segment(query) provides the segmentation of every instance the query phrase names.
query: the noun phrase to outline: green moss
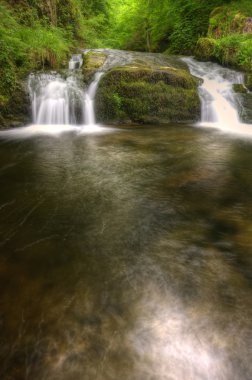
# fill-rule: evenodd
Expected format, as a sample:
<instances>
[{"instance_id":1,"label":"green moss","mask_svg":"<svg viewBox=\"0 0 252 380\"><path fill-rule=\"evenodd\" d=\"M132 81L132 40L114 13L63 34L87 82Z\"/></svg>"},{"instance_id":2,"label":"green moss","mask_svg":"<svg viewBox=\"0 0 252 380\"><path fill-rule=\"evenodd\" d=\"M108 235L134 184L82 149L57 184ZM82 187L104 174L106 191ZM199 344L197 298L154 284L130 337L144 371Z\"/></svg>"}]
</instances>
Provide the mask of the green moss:
<instances>
[{"instance_id":1,"label":"green moss","mask_svg":"<svg viewBox=\"0 0 252 380\"><path fill-rule=\"evenodd\" d=\"M249 74L245 75L245 85L248 90L252 91L252 74Z\"/></svg>"},{"instance_id":2,"label":"green moss","mask_svg":"<svg viewBox=\"0 0 252 380\"><path fill-rule=\"evenodd\" d=\"M30 118L30 100L26 90L26 85L19 80L16 84L15 90L12 94L12 96L4 97L0 96L0 128L9 127L13 126L14 127L22 125L31 121Z\"/></svg>"},{"instance_id":3,"label":"green moss","mask_svg":"<svg viewBox=\"0 0 252 380\"><path fill-rule=\"evenodd\" d=\"M252 23L251 19L252 11L252 3L245 0L241 1L233 1L229 4L224 6L215 8L210 17L208 32L208 38L200 38L196 48L196 57L203 59L215 59L224 65L234 67L246 71L252 71Z\"/></svg>"},{"instance_id":4,"label":"green moss","mask_svg":"<svg viewBox=\"0 0 252 380\"><path fill-rule=\"evenodd\" d=\"M84 76L84 79L85 83L89 83L95 73L98 69L102 67L106 60L107 56L105 53L101 52L93 51L91 51L83 55L83 61L82 72Z\"/></svg>"},{"instance_id":5,"label":"green moss","mask_svg":"<svg viewBox=\"0 0 252 380\"><path fill-rule=\"evenodd\" d=\"M242 106L240 109L241 113L241 115L240 115L243 121L246 123L252 124L252 93L248 93L244 94L242 93L237 96L239 96L239 100Z\"/></svg>"},{"instance_id":6,"label":"green moss","mask_svg":"<svg viewBox=\"0 0 252 380\"><path fill-rule=\"evenodd\" d=\"M217 60L221 63L225 65L232 66L241 69L245 71L252 71L252 35L235 34L216 40L215 53L214 53Z\"/></svg>"},{"instance_id":7,"label":"green moss","mask_svg":"<svg viewBox=\"0 0 252 380\"><path fill-rule=\"evenodd\" d=\"M204 39L203 37L199 39L196 46L195 54L197 58L203 61L205 61L213 59L214 55L215 47L216 43L214 39L205 37Z\"/></svg>"},{"instance_id":8,"label":"green moss","mask_svg":"<svg viewBox=\"0 0 252 380\"><path fill-rule=\"evenodd\" d=\"M83 67L87 69L99 69L104 63L107 57L106 53L94 51L91 51L83 55L84 62Z\"/></svg>"},{"instance_id":9,"label":"green moss","mask_svg":"<svg viewBox=\"0 0 252 380\"><path fill-rule=\"evenodd\" d=\"M208 36L214 38L219 38L227 35L231 33L241 33L245 25L246 18L241 12L234 10L230 10L228 7L224 6L223 7L219 7L212 12L209 22Z\"/></svg>"},{"instance_id":10,"label":"green moss","mask_svg":"<svg viewBox=\"0 0 252 380\"><path fill-rule=\"evenodd\" d=\"M239 93L243 93L243 94L247 93L247 89L245 88L243 84L233 84L233 88L234 92Z\"/></svg>"},{"instance_id":11,"label":"green moss","mask_svg":"<svg viewBox=\"0 0 252 380\"><path fill-rule=\"evenodd\" d=\"M164 67L158 66L155 68L143 67L139 67L135 65L130 65L128 66L120 67L110 70L103 80L109 82L107 83L109 86L111 79L114 83L119 82L117 83L125 82L140 81L154 84L161 81L167 84L173 85L177 87L181 87L189 89L195 87L196 79L190 75L188 71L171 67Z\"/></svg>"},{"instance_id":12,"label":"green moss","mask_svg":"<svg viewBox=\"0 0 252 380\"><path fill-rule=\"evenodd\" d=\"M159 68L153 69L149 69L145 67L128 66L110 70L101 80L97 93L96 100L97 116L99 121L106 122L135 122L150 123L154 122L163 123L173 121L177 122L198 120L200 112L200 105L197 90L197 81L187 71L170 68L163 69Z\"/></svg>"}]
</instances>

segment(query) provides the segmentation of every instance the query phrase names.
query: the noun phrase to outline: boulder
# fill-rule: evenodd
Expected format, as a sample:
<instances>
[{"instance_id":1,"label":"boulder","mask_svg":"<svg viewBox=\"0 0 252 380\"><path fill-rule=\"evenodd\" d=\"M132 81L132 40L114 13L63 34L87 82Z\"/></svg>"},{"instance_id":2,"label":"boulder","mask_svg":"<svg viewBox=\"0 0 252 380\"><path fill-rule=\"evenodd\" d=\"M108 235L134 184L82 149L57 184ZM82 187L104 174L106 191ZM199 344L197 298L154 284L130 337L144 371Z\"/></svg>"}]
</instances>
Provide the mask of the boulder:
<instances>
[{"instance_id":1,"label":"boulder","mask_svg":"<svg viewBox=\"0 0 252 380\"><path fill-rule=\"evenodd\" d=\"M202 61L208 61L213 59L214 57L215 48L216 42L213 38L201 37L203 38L199 38L199 39L196 46L195 53L196 58Z\"/></svg>"},{"instance_id":2,"label":"boulder","mask_svg":"<svg viewBox=\"0 0 252 380\"><path fill-rule=\"evenodd\" d=\"M102 67L106 60L107 56L104 52L95 51L91 51L83 55L83 63L82 67L83 79L86 84L89 84L97 70Z\"/></svg>"},{"instance_id":3,"label":"boulder","mask_svg":"<svg viewBox=\"0 0 252 380\"><path fill-rule=\"evenodd\" d=\"M199 120L200 116L200 102L197 89L198 84L198 80L191 75L185 67L181 68L169 66L151 65L141 62L134 62L126 66L116 67L109 70L102 78L99 85L96 96L96 109L97 121L101 122L114 124L125 123L158 123L181 122L193 122Z\"/></svg>"},{"instance_id":4,"label":"boulder","mask_svg":"<svg viewBox=\"0 0 252 380\"><path fill-rule=\"evenodd\" d=\"M1 102L0 98L0 128L5 128L22 126L26 124L31 122L31 110L30 101L29 97L26 83L20 81L17 86L13 92L12 96L5 100Z\"/></svg>"},{"instance_id":5,"label":"boulder","mask_svg":"<svg viewBox=\"0 0 252 380\"><path fill-rule=\"evenodd\" d=\"M246 94L247 92L246 86L245 88L243 84L233 84L233 88L234 92L239 93Z\"/></svg>"}]
</instances>

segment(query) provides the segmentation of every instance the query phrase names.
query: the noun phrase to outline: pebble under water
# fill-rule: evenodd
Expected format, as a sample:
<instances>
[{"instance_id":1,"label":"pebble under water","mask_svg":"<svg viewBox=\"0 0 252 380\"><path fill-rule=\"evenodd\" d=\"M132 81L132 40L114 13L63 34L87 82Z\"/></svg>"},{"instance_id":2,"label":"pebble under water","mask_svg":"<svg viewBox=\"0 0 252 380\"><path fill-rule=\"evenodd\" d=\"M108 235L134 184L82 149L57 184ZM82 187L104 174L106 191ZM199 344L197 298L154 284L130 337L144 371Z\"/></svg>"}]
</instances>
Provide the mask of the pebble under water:
<instances>
[{"instance_id":1,"label":"pebble under water","mask_svg":"<svg viewBox=\"0 0 252 380\"><path fill-rule=\"evenodd\" d=\"M0 335L0 380L250 380L252 376L251 350L252 304L251 296L252 236L252 140L225 135L214 130L171 125L164 127L148 127L122 128L109 133L91 134L77 134L71 131L57 136L35 136L26 140L5 136L0 139Z\"/></svg>"}]
</instances>

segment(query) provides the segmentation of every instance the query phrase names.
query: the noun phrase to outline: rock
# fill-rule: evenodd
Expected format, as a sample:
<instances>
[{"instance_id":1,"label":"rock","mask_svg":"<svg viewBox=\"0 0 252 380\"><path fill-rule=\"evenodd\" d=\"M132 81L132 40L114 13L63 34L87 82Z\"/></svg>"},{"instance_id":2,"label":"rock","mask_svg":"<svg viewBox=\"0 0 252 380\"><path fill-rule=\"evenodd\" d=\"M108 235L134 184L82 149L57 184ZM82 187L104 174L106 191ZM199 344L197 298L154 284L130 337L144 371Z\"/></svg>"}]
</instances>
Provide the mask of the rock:
<instances>
[{"instance_id":1,"label":"rock","mask_svg":"<svg viewBox=\"0 0 252 380\"><path fill-rule=\"evenodd\" d=\"M213 38L201 37L203 38L199 38L199 39L196 46L195 53L196 58L202 61L208 61L213 59L214 57L215 46L216 44L215 40Z\"/></svg>"},{"instance_id":2,"label":"rock","mask_svg":"<svg viewBox=\"0 0 252 380\"><path fill-rule=\"evenodd\" d=\"M27 88L26 83L22 82L19 82L16 89L13 92L12 96L3 103L0 102L0 128L4 128L15 127L21 126L31 122L31 112L30 101Z\"/></svg>"},{"instance_id":3,"label":"rock","mask_svg":"<svg viewBox=\"0 0 252 380\"><path fill-rule=\"evenodd\" d=\"M89 52L83 55L83 61L82 72L84 77L84 81L87 85L91 81L96 71L105 63L107 56L104 52L92 51Z\"/></svg>"},{"instance_id":4,"label":"rock","mask_svg":"<svg viewBox=\"0 0 252 380\"><path fill-rule=\"evenodd\" d=\"M178 68L166 65L162 66L139 62L133 62L127 66L115 67L108 71L102 78L99 85L96 96L96 113L98 122L115 123L160 123L194 121L199 120L200 116L200 103L197 90L198 81L184 68Z\"/></svg>"},{"instance_id":5,"label":"rock","mask_svg":"<svg viewBox=\"0 0 252 380\"><path fill-rule=\"evenodd\" d=\"M252 74L246 74L245 77L245 82L244 80L246 88L250 91L252 91Z\"/></svg>"},{"instance_id":6,"label":"rock","mask_svg":"<svg viewBox=\"0 0 252 380\"><path fill-rule=\"evenodd\" d=\"M245 88L243 84L233 84L233 88L234 92L239 93L247 94L245 93L247 93L247 89Z\"/></svg>"},{"instance_id":7,"label":"rock","mask_svg":"<svg viewBox=\"0 0 252 380\"><path fill-rule=\"evenodd\" d=\"M245 24L243 28L243 33L246 34L252 34L252 18L250 17L245 19Z\"/></svg>"},{"instance_id":8,"label":"rock","mask_svg":"<svg viewBox=\"0 0 252 380\"><path fill-rule=\"evenodd\" d=\"M242 93L238 95L239 97L239 101L242 106L240 110L240 114L241 120L246 123L252 124L252 93L249 93L243 94Z\"/></svg>"}]
</instances>

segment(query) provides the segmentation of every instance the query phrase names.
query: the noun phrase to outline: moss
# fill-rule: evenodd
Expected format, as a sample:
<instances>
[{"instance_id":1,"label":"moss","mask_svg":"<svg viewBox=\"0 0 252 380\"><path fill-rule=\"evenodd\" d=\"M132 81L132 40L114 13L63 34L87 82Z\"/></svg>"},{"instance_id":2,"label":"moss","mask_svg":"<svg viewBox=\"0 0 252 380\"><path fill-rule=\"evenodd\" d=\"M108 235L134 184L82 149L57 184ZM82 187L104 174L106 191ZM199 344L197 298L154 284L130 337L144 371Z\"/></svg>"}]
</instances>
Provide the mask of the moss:
<instances>
[{"instance_id":1,"label":"moss","mask_svg":"<svg viewBox=\"0 0 252 380\"><path fill-rule=\"evenodd\" d=\"M252 25L251 14L252 8L251 3L245 2L232 1L230 5L215 8L210 17L207 38L199 38L196 48L196 54L197 58L205 60L212 59L217 61L224 65L240 69L247 72L252 71Z\"/></svg>"},{"instance_id":2,"label":"moss","mask_svg":"<svg viewBox=\"0 0 252 380\"><path fill-rule=\"evenodd\" d=\"M240 116L242 120L246 123L252 124L252 93L248 93L244 94L245 93L240 93L239 96L238 94L240 103L242 106L240 109L241 113Z\"/></svg>"},{"instance_id":3,"label":"moss","mask_svg":"<svg viewBox=\"0 0 252 380\"><path fill-rule=\"evenodd\" d=\"M97 117L100 122L120 123L121 122L135 122L150 123L154 122L163 123L174 121L194 121L198 119L200 114L200 104L197 92L197 80L186 71L172 68L165 68L157 67L156 69L131 65L129 66L116 68L111 70L102 78L97 92L96 101L96 107Z\"/></svg>"},{"instance_id":4,"label":"moss","mask_svg":"<svg viewBox=\"0 0 252 380\"><path fill-rule=\"evenodd\" d=\"M235 8L233 9L227 6L223 6L217 8L212 12L210 17L208 33L208 37L216 38L216 39L235 33L243 33L247 27L248 19L239 9Z\"/></svg>"},{"instance_id":5,"label":"moss","mask_svg":"<svg viewBox=\"0 0 252 380\"><path fill-rule=\"evenodd\" d=\"M245 77L245 85L248 90L252 91L252 74L246 74Z\"/></svg>"},{"instance_id":6,"label":"moss","mask_svg":"<svg viewBox=\"0 0 252 380\"><path fill-rule=\"evenodd\" d=\"M247 93L247 89L245 88L243 84L233 84L233 88L234 92L239 93L243 93L243 94Z\"/></svg>"},{"instance_id":7,"label":"moss","mask_svg":"<svg viewBox=\"0 0 252 380\"><path fill-rule=\"evenodd\" d=\"M216 40L215 55L216 59L221 63L225 65L233 67L246 71L252 71L252 36L249 36L241 34L235 34Z\"/></svg>"},{"instance_id":8,"label":"moss","mask_svg":"<svg viewBox=\"0 0 252 380\"><path fill-rule=\"evenodd\" d=\"M84 77L84 82L89 83L95 73L98 69L102 67L106 60L107 56L105 53L101 52L93 51L91 51L83 55L83 63L82 70Z\"/></svg>"},{"instance_id":9,"label":"moss","mask_svg":"<svg viewBox=\"0 0 252 380\"><path fill-rule=\"evenodd\" d=\"M214 56L215 47L216 43L214 39L205 37L204 39L203 37L199 39L196 46L195 54L198 59L203 61L212 60Z\"/></svg>"},{"instance_id":10,"label":"moss","mask_svg":"<svg viewBox=\"0 0 252 380\"><path fill-rule=\"evenodd\" d=\"M20 126L25 124L31 122L30 101L29 97L27 93L25 83L19 81L16 85L15 91L13 91L12 96L4 99L4 100L0 105L0 128L13 127ZM1 98L0 101L1 103Z\"/></svg>"}]
</instances>

